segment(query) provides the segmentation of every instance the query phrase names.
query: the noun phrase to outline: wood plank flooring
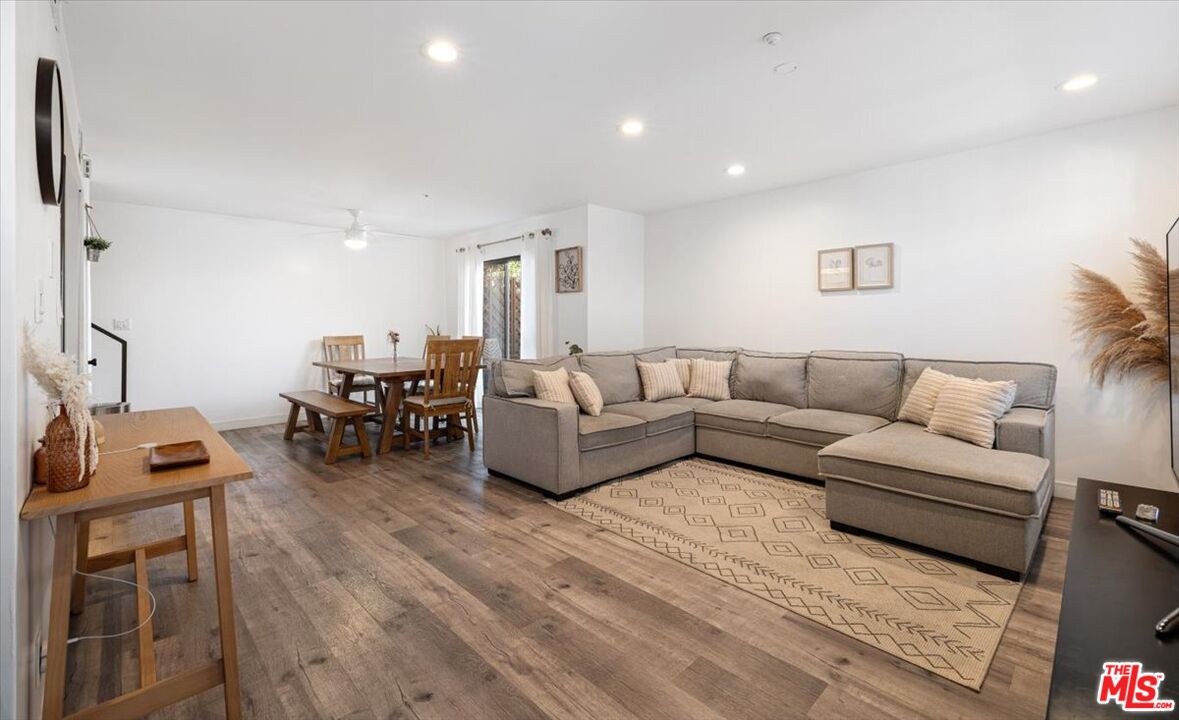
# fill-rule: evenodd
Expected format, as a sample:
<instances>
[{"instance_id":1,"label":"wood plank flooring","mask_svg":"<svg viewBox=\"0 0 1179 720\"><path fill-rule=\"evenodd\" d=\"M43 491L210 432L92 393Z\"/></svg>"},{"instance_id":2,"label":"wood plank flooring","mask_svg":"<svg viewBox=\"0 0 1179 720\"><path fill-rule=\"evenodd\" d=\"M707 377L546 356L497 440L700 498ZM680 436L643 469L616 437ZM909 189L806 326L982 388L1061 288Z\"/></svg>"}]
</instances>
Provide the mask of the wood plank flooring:
<instances>
[{"instance_id":1,"label":"wood plank flooring","mask_svg":"<svg viewBox=\"0 0 1179 720\"><path fill-rule=\"evenodd\" d=\"M492 477L463 443L438 444L427 463L418 451L322 464L322 449L309 437L285 443L278 425L226 433L226 437L254 468L258 477L229 487L228 503L245 715L251 718L392 718L453 720L459 718L705 719L710 718L1041 718L1045 713L1073 503L1055 501L1030 575L981 693L955 685L546 505L539 493L505 478ZM173 675L219 655L207 502L197 504L200 580L190 585L183 553L150 561L150 579L159 602L154 622L159 677ZM119 639L83 641L70 647L67 712L137 687L136 639L133 633ZM136 626L136 593L126 585L90 580L85 612L74 620L70 635L118 632ZM179 533L184 521L178 506L92 524L92 553ZM224 717L219 688L157 713L156 718ZM132 580L129 567L109 574Z\"/></svg>"}]
</instances>

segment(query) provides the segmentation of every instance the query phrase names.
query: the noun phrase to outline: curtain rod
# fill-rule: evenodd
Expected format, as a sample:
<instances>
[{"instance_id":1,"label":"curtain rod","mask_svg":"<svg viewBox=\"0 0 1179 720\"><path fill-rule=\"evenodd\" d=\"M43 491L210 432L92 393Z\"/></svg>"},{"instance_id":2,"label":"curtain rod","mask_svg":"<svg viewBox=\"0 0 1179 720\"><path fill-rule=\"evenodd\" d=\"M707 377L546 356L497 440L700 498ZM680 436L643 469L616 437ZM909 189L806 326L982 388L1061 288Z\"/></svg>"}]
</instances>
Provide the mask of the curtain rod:
<instances>
[{"instance_id":1,"label":"curtain rod","mask_svg":"<svg viewBox=\"0 0 1179 720\"><path fill-rule=\"evenodd\" d=\"M527 233L509 238L485 243L476 244L476 249L481 250L487 247L513 241L522 240L527 236L533 233ZM552 235L552 232L550 228L544 228L539 231L542 235L547 236ZM466 248L460 248L455 251L458 252L465 252Z\"/></svg>"}]
</instances>

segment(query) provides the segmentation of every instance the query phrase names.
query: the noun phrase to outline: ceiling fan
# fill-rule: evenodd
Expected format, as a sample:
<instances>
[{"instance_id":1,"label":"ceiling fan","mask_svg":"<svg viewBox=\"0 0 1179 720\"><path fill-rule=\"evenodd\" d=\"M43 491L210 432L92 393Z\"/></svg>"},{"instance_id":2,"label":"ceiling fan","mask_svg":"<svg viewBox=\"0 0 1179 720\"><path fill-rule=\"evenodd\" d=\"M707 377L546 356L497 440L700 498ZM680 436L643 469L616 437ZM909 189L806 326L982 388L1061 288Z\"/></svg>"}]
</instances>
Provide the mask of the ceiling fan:
<instances>
[{"instance_id":1,"label":"ceiling fan","mask_svg":"<svg viewBox=\"0 0 1179 720\"><path fill-rule=\"evenodd\" d=\"M343 236L344 245L348 248L354 250L359 250L367 248L369 237L373 235L383 235L387 236L412 238L415 236L383 230L361 222L361 211L357 209L347 209L353 220L341 230L334 230L316 233L311 233L307 235L329 235L338 234Z\"/></svg>"}]
</instances>

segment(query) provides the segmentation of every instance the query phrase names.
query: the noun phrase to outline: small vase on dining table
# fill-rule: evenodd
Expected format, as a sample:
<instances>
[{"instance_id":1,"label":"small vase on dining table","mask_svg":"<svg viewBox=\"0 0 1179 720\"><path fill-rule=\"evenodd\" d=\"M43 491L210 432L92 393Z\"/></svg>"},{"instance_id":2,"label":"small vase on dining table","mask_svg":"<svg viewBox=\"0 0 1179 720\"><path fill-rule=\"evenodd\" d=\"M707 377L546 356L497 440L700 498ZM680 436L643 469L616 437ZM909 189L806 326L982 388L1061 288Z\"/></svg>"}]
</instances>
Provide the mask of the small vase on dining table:
<instances>
[{"instance_id":1,"label":"small vase on dining table","mask_svg":"<svg viewBox=\"0 0 1179 720\"><path fill-rule=\"evenodd\" d=\"M78 451L77 436L65 405L61 405L59 413L46 427L44 442L44 462L46 487L49 492L66 492L86 487L90 481L92 473L85 472L81 464L81 458ZM90 445L87 441L85 454L87 467L90 463Z\"/></svg>"}]
</instances>

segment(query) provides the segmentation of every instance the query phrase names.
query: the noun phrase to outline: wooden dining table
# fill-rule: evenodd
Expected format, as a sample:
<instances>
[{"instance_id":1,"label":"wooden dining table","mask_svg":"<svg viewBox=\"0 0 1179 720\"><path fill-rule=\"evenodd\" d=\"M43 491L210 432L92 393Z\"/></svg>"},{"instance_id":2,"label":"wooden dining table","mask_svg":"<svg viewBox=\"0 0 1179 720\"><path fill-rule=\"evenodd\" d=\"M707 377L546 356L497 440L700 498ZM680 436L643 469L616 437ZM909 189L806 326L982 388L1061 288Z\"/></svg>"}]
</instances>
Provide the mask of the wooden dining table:
<instances>
[{"instance_id":1,"label":"wooden dining table","mask_svg":"<svg viewBox=\"0 0 1179 720\"><path fill-rule=\"evenodd\" d=\"M407 381L424 381L426 376L426 364L423 359L411 358L370 358L354 360L317 361L312 364L337 372L341 375L340 396L347 398L357 375L373 377L375 381L381 384L383 401L381 434L377 449L377 453L387 453L392 449L395 438L400 436L395 429L400 407L404 396L403 384Z\"/></svg>"}]
</instances>

